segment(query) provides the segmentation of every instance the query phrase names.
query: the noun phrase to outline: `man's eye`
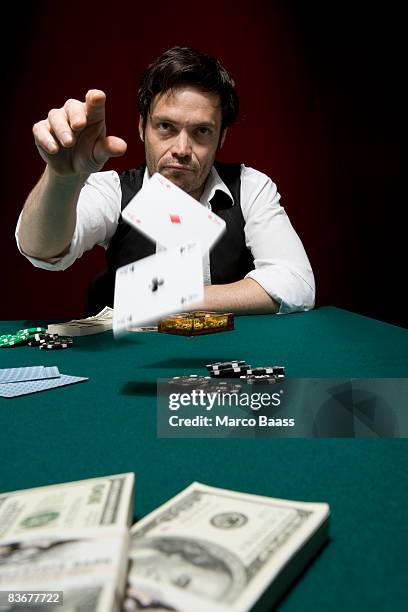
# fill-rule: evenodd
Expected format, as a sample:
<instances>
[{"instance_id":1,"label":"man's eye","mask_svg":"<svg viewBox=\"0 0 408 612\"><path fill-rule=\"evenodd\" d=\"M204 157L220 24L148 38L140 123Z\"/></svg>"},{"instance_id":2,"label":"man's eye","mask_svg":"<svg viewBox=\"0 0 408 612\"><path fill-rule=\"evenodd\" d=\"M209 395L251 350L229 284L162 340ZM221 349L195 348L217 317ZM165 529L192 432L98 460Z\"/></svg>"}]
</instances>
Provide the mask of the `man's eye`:
<instances>
[{"instance_id":1,"label":"man's eye","mask_svg":"<svg viewBox=\"0 0 408 612\"><path fill-rule=\"evenodd\" d=\"M209 128L205 127L200 127L198 130L199 134L203 136L209 135L210 133L210 132Z\"/></svg>"},{"instance_id":2,"label":"man's eye","mask_svg":"<svg viewBox=\"0 0 408 612\"><path fill-rule=\"evenodd\" d=\"M169 123L165 122L160 122L158 125L159 129L163 131L170 131L168 130L172 127L171 126Z\"/></svg>"}]
</instances>

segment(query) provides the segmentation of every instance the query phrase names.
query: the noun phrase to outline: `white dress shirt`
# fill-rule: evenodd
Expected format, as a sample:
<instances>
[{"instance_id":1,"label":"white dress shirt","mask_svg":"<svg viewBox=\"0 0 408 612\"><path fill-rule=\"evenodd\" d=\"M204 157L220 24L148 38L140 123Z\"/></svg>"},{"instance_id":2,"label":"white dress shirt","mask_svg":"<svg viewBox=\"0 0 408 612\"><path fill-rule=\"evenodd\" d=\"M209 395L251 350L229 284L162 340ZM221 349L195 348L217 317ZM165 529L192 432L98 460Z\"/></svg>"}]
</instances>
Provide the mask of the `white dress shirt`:
<instances>
[{"instance_id":1,"label":"white dress shirt","mask_svg":"<svg viewBox=\"0 0 408 612\"><path fill-rule=\"evenodd\" d=\"M268 176L252 168L241 165L241 207L245 223L244 229L246 245L252 253L255 269L249 272L245 277L254 279L280 305L279 314L308 310L314 307L315 286L313 273L305 250L284 209L280 204L280 197L275 184ZM49 270L58 271L64 270L70 266L86 251L97 245L107 249L117 227L121 211L121 200L122 196L119 175L114 171L104 171L90 175L81 191L78 202L76 228L68 253L62 257L43 261L26 255L22 252L18 238L21 214L17 224L16 237L19 250L34 266ZM200 201L202 205L211 209L210 201L217 190L222 190L233 200L231 193L213 166L209 175ZM203 259L204 284L211 284L209 252ZM143 184L150 179L146 168ZM157 250L163 250L158 245Z\"/></svg>"}]
</instances>

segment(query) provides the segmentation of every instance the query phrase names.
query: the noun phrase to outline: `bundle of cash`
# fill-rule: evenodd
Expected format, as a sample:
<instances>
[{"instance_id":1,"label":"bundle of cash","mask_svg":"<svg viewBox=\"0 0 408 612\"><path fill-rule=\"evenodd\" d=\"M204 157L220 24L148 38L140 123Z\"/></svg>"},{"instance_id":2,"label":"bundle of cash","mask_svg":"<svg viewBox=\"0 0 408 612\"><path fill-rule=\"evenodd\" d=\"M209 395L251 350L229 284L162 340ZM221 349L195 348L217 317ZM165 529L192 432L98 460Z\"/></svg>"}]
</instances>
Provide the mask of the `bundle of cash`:
<instances>
[{"instance_id":1,"label":"bundle of cash","mask_svg":"<svg viewBox=\"0 0 408 612\"><path fill-rule=\"evenodd\" d=\"M82 336L100 333L112 329L113 313L113 309L107 306L96 315L82 319L72 320L64 323L52 324L48 325L47 330L48 334L56 334L70 336Z\"/></svg>"},{"instance_id":2,"label":"bundle of cash","mask_svg":"<svg viewBox=\"0 0 408 612\"><path fill-rule=\"evenodd\" d=\"M309 503L264 497L211 487L195 482L129 529L133 514L134 474L120 474L111 476L20 491L0 495L0 611L16 609L2 597L7 593L24 593L24 597L51 594L59 597L59 609L68 612L170 611L175 612L241 612L269 610L328 538L329 506L324 503ZM28 603L23 609L27 612L49 609L49 603L42 605L37 602L31 607Z\"/></svg>"},{"instance_id":3,"label":"bundle of cash","mask_svg":"<svg viewBox=\"0 0 408 612\"><path fill-rule=\"evenodd\" d=\"M34 597L45 593L57 597L62 610L85 610L95 612L115 612L120 610L125 586L128 561L128 533L133 514L133 498L134 474L128 473L8 493L0 495L0 593L13 592L24 592L25 610L49 610L50 600L42 606ZM0 610L15 609L9 601L0 601Z\"/></svg>"},{"instance_id":4,"label":"bundle of cash","mask_svg":"<svg viewBox=\"0 0 408 612\"><path fill-rule=\"evenodd\" d=\"M131 528L130 567L124 610L163 610L177 612L245 612L249 610L270 610L272 606L328 538L329 505L322 503L308 503L263 497L210 487L199 483L194 483Z\"/></svg>"}]
</instances>

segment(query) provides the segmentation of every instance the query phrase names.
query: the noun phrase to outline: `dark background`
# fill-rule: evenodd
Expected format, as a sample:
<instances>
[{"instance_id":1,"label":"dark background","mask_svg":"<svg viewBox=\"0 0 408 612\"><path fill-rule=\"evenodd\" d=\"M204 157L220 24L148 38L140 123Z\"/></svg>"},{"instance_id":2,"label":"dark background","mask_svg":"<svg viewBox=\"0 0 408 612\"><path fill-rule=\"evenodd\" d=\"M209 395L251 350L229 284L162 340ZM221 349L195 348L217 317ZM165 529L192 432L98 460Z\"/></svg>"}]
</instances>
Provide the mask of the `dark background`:
<instances>
[{"instance_id":1,"label":"dark background","mask_svg":"<svg viewBox=\"0 0 408 612\"><path fill-rule=\"evenodd\" d=\"M123 137L129 143L126 157L109 162L104 169L133 167L143 160L143 149L138 139L136 97L138 80L144 67L171 45L188 45L217 56L234 75L241 100L242 111L239 123L231 130L219 159L245 163L269 174L278 186L285 207L306 248L317 279L317 305L331 304L399 325L408 326L407 308L403 298L405 291L405 229L402 218L406 200L402 174L402 125L407 106L402 94L402 82L406 77L402 11L388 2L381 9L365 3L338 2L281 2L275 1L182 3L184 2L139 3L118 1L113 4L34 2L3 11L3 39L2 149L1 250L3 264L0 319L78 318L83 315L85 291L91 277L104 266L104 250L96 248L62 274L35 269L18 253L14 239L15 222L27 195L44 168L32 140L31 127L53 107L61 106L68 97L83 99L88 88L102 88L107 94L107 133ZM12 43L4 35L8 28Z\"/></svg>"}]
</instances>

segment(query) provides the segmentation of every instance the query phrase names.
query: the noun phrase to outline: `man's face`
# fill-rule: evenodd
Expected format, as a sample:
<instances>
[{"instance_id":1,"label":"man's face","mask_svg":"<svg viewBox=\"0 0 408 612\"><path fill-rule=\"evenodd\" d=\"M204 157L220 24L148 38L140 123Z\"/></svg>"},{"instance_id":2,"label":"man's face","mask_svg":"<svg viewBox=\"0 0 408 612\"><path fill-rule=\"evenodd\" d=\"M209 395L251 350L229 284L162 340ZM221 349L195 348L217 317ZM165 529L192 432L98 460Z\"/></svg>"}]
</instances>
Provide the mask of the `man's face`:
<instances>
[{"instance_id":1,"label":"man's face","mask_svg":"<svg viewBox=\"0 0 408 612\"><path fill-rule=\"evenodd\" d=\"M188 85L156 95L153 100L143 135L143 122L140 118L139 127L140 136L145 144L146 162L150 174L160 173L195 198L199 199L214 161L218 145L222 146L225 136L225 129L220 140L221 122L221 108L218 94L203 92Z\"/></svg>"}]
</instances>

